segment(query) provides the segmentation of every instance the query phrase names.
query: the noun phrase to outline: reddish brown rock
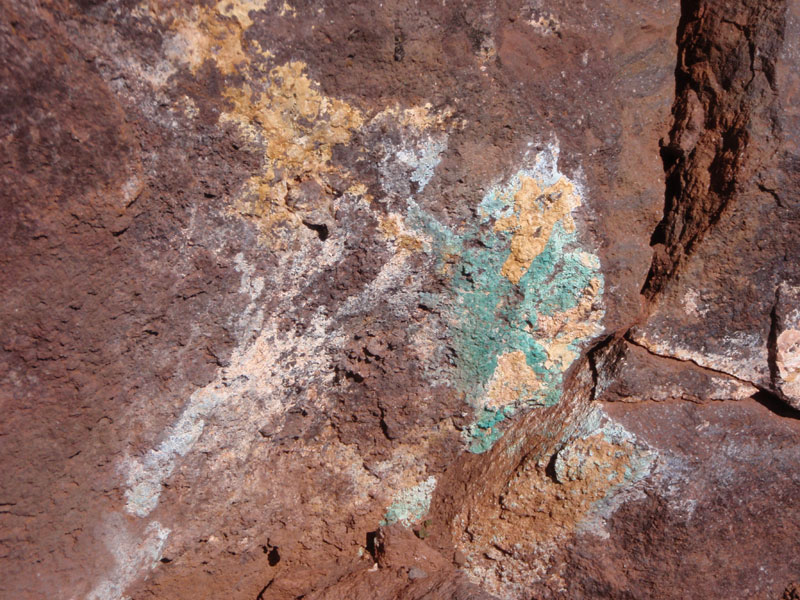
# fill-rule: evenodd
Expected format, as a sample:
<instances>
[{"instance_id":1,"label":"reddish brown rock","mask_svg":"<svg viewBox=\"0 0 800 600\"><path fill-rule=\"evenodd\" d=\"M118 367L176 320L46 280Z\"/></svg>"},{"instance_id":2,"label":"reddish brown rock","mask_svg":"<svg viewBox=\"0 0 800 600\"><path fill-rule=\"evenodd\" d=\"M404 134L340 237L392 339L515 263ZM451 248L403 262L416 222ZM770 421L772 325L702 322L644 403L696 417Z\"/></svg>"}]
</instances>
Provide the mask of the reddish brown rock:
<instances>
[{"instance_id":1,"label":"reddish brown rock","mask_svg":"<svg viewBox=\"0 0 800 600\"><path fill-rule=\"evenodd\" d=\"M787 555L785 549L795 547L798 531L797 503L792 500L800 490L800 480L791 466L797 461L797 440L800 422L794 417L784 418L756 400L708 404L672 403L607 406L608 414L659 452L658 466L638 497L633 497L619 507L607 525L607 539L580 534L570 546L567 562L567 597L662 598L709 597L778 598L800 568L796 555Z\"/></svg>"},{"instance_id":2,"label":"reddish brown rock","mask_svg":"<svg viewBox=\"0 0 800 600\"><path fill-rule=\"evenodd\" d=\"M596 368L598 375L596 397L605 401L639 402L644 401L661 401L677 399L699 402L718 400L739 400L751 397L759 391L753 384L737 379L724 373L703 368L694 363L657 355L627 340L608 344L595 354Z\"/></svg>"},{"instance_id":3,"label":"reddish brown rock","mask_svg":"<svg viewBox=\"0 0 800 600\"><path fill-rule=\"evenodd\" d=\"M240 0L198 3L109 2L6 2L0 10L2 250L0 485L0 596L14 598L282 598L777 597L797 581L797 416L771 395L796 405L797 187L797 2L566 2L267 2Z\"/></svg>"},{"instance_id":4,"label":"reddish brown rock","mask_svg":"<svg viewBox=\"0 0 800 600\"><path fill-rule=\"evenodd\" d=\"M645 292L656 301L650 320L634 331L634 340L656 353L690 361L747 381L760 388L774 392L780 389L771 372L770 348L779 287L798 285L798 206L795 179L797 175L796 116L792 107L797 88L797 50L794 41L798 24L798 8L794 2L748 2L720 4L700 2L686 5L678 37L680 52L673 129L662 149L668 176L665 215L654 236L657 251Z\"/></svg>"}]
</instances>

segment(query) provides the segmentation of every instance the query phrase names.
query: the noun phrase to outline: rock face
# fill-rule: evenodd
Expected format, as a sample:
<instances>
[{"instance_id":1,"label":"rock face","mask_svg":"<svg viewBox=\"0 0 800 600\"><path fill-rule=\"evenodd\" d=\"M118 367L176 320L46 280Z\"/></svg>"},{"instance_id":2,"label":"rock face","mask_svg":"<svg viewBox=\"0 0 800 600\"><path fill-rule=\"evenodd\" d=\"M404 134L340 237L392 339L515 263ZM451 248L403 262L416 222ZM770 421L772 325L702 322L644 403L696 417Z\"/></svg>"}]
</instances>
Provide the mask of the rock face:
<instances>
[{"instance_id":1,"label":"rock face","mask_svg":"<svg viewBox=\"0 0 800 600\"><path fill-rule=\"evenodd\" d=\"M779 315L788 315L792 285L797 286L798 269L793 259L799 255L797 198L789 183L796 174L797 143L795 134L798 119L790 107L800 81L789 63L796 64L798 50L793 41L797 22L797 7L792 3L747 2L720 7L698 4L685 12L678 34L681 51L678 62L674 127L662 150L668 177L665 216L653 237L658 251L644 292L654 299L655 307L647 323L635 329L632 338L652 351L692 362L742 379L792 400L788 371L777 373L777 329L792 328L785 319L778 323ZM782 362L791 361L784 336Z\"/></svg>"},{"instance_id":2,"label":"rock face","mask_svg":"<svg viewBox=\"0 0 800 600\"><path fill-rule=\"evenodd\" d=\"M794 598L800 584L800 150L800 3L794 0L662 1L359 2L250 0L194 2L11 1L0 7L0 157L2 252L0 482L0 595L5 598L169 599L400 598Z\"/></svg>"}]
</instances>

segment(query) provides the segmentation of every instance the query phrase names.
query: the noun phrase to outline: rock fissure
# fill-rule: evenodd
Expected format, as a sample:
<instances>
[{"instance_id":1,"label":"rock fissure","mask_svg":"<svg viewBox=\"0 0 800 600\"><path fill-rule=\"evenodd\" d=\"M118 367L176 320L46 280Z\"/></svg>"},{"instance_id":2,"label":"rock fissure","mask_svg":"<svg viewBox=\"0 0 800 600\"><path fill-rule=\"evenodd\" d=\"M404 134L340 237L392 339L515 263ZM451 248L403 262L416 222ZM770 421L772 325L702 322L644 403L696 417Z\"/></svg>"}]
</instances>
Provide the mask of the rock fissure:
<instances>
[{"instance_id":1,"label":"rock fissure","mask_svg":"<svg viewBox=\"0 0 800 600\"><path fill-rule=\"evenodd\" d=\"M666 194L663 219L652 236L653 243L663 246L664 255L658 251L643 289L648 298L657 295L709 229L719 221L731 198L755 169L747 158L750 123L765 110L769 113L777 97L774 79L775 65L784 37L786 1L771 0L764 3L743 2L728 9L717 7L711 8L704 2L682 2L681 22L677 34L679 58L676 73L676 94L673 108L674 124L667 141L661 146L666 178ZM728 52L740 58L742 48L748 57L734 68L747 68L750 79L740 84L722 54ZM731 24L738 31L737 39L715 38L723 24ZM733 12L742 9L744 24L724 17L726 10ZM756 81L756 73L764 73L767 85ZM775 115L766 116L774 127ZM714 46L714 39L722 39L720 47Z\"/></svg>"},{"instance_id":2,"label":"rock fissure","mask_svg":"<svg viewBox=\"0 0 800 600\"><path fill-rule=\"evenodd\" d=\"M643 349L649 354L662 360L678 363L688 363L711 376L719 376L730 379L742 385L747 386L757 387L756 383L736 377L735 375L725 371L717 370L710 368L698 363L691 359L683 359L672 356L668 354L661 354L655 351L651 348L633 339L626 333L623 339L628 343Z\"/></svg>"},{"instance_id":3,"label":"rock fissure","mask_svg":"<svg viewBox=\"0 0 800 600\"><path fill-rule=\"evenodd\" d=\"M215 0L199 5L161 0L39 3L10 0L0 8L0 182L2 189L0 275L1 495L0 596L23 599L57 596L98 599L436 599L777 597L796 588L799 560L800 389L800 144L796 98L800 90L800 4L795 0L598 0L590 8L565 0L482 2Z\"/></svg>"}]
</instances>

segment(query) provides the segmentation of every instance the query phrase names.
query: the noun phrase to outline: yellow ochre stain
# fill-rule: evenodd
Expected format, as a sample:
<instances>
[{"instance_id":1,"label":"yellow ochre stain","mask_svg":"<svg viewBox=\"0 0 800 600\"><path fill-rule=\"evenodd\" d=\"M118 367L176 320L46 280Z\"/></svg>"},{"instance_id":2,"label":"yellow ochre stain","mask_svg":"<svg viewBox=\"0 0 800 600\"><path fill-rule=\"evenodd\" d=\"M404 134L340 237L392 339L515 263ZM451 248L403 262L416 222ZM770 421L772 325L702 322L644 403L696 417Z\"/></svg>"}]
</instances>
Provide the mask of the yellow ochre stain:
<instances>
[{"instance_id":1,"label":"yellow ochre stain","mask_svg":"<svg viewBox=\"0 0 800 600\"><path fill-rule=\"evenodd\" d=\"M246 141L263 152L262 171L249 179L236 207L240 214L256 217L264 232L281 222L298 224L300 219L287 205L286 201L294 188L298 188L307 182L313 182L319 191L320 202L325 203L333 195L325 177L337 170L330 162L334 145L348 143L354 131L362 125L363 118L360 112L343 101L325 96L318 89L318 85L307 76L305 63L291 62L272 68L256 91L250 84L227 88L223 94L232 104L232 109L221 116L222 120L235 124Z\"/></svg>"},{"instance_id":2,"label":"yellow ochre stain","mask_svg":"<svg viewBox=\"0 0 800 600\"><path fill-rule=\"evenodd\" d=\"M216 10L222 15L235 18L244 29L248 28L254 23L250 16L250 11L261 11L267 8L270 0L221 0L216 5Z\"/></svg>"},{"instance_id":3,"label":"yellow ochre stain","mask_svg":"<svg viewBox=\"0 0 800 600\"><path fill-rule=\"evenodd\" d=\"M176 34L176 57L188 63L191 71L194 75L207 60L212 60L223 75L233 73L240 64L248 62L248 58L242 47L241 28L236 21L228 19L219 19L217 13L210 9L195 7L190 18L177 20L171 25Z\"/></svg>"},{"instance_id":4,"label":"yellow ochre stain","mask_svg":"<svg viewBox=\"0 0 800 600\"><path fill-rule=\"evenodd\" d=\"M235 214L254 220L262 233L262 240L275 248L285 246L287 232L301 225L306 211L328 212L336 195L328 181L331 174L350 183L347 194L359 196L368 203L373 199L363 184L352 180L349 173L331 165L334 145L350 143L354 131L364 126L364 115L346 102L322 95L317 84L307 74L307 64L297 61L275 66L273 53L257 40L244 36L260 12L271 6L277 8L279 16L296 17L296 9L284 0L220 0L212 5L159 10L152 2L140 2L137 14L150 16L167 26L172 34L167 54L173 60L186 64L194 76L209 60L222 75L236 75L243 78L222 91L230 107L220 115L220 122L235 125L249 149L262 153L263 159L259 172L246 179L233 201ZM454 111L449 106L440 111L427 104L403 108L397 103L376 114L373 119L385 118L401 128L411 128L417 133L446 129ZM421 249L423 243L400 222L399 228L387 223L381 229L398 250L415 252Z\"/></svg>"},{"instance_id":5,"label":"yellow ochre stain","mask_svg":"<svg viewBox=\"0 0 800 600\"><path fill-rule=\"evenodd\" d=\"M411 127L420 133L431 130L446 130L454 111L449 106L440 111L434 111L431 103L426 103L422 105L403 108L398 104L394 104L375 115L374 120L388 120L394 123L399 127Z\"/></svg>"},{"instance_id":6,"label":"yellow ochre stain","mask_svg":"<svg viewBox=\"0 0 800 600\"><path fill-rule=\"evenodd\" d=\"M391 213L384 217L379 215L379 229L384 236L395 244L397 251L417 252L423 250L423 242L416 236L407 229L401 215L395 213Z\"/></svg>"},{"instance_id":7,"label":"yellow ochre stain","mask_svg":"<svg viewBox=\"0 0 800 600\"><path fill-rule=\"evenodd\" d=\"M284 0L281 8L279 14L282 17L287 15L287 14L293 17L296 17L296 12L295 8L290 5L289 3Z\"/></svg>"},{"instance_id":8,"label":"yellow ochre stain","mask_svg":"<svg viewBox=\"0 0 800 600\"><path fill-rule=\"evenodd\" d=\"M233 74L245 67L250 70L260 68L260 63L272 57L271 52L262 49L258 41L245 39L244 34L253 24L252 13L264 10L269 4L269 0L221 0L213 6L196 5L189 8L166 9L143 3L137 7L136 14L148 15L166 25L173 34L165 52L170 59L188 64L189 69L194 76L206 61L211 61L223 75Z\"/></svg>"},{"instance_id":9,"label":"yellow ochre stain","mask_svg":"<svg viewBox=\"0 0 800 600\"><path fill-rule=\"evenodd\" d=\"M495 226L496 231L511 231L513 234L509 256L502 267L501 274L517 285L535 258L545 249L556 221L561 221L565 231L569 234L576 229L570 212L581 203L572 183L563 177L552 185L542 190L537 181L529 176L520 176L521 185L514 197L515 207L513 215L498 220Z\"/></svg>"}]
</instances>

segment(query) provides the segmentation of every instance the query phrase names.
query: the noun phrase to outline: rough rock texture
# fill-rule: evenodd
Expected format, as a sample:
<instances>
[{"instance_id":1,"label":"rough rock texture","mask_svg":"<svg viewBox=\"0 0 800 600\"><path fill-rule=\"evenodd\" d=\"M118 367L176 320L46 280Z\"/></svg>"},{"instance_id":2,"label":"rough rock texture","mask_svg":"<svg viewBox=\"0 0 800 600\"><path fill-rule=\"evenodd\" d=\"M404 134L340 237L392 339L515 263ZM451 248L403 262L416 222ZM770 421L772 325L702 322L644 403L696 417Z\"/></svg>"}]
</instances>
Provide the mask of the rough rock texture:
<instances>
[{"instance_id":1,"label":"rough rock texture","mask_svg":"<svg viewBox=\"0 0 800 600\"><path fill-rule=\"evenodd\" d=\"M511 0L479 2L222 0L218 2L9 0L0 7L1 359L0 596L11 598L163 599L408 598L795 598L800 577L800 192L800 3L795 0L598 0Z\"/></svg>"},{"instance_id":2,"label":"rough rock texture","mask_svg":"<svg viewBox=\"0 0 800 600\"><path fill-rule=\"evenodd\" d=\"M797 185L797 117L794 99L800 85L796 64L800 55L797 44L798 8L793 2L749 2L719 4L686 3L678 33L679 54L673 129L662 148L667 176L666 213L654 236L657 250L645 293L656 300L649 322L635 330L634 339L651 350L732 375L793 400L776 371L776 329L786 325L776 322L780 287L797 286L798 268L795 258L800 254Z\"/></svg>"}]
</instances>

